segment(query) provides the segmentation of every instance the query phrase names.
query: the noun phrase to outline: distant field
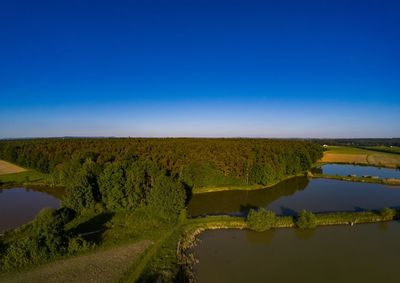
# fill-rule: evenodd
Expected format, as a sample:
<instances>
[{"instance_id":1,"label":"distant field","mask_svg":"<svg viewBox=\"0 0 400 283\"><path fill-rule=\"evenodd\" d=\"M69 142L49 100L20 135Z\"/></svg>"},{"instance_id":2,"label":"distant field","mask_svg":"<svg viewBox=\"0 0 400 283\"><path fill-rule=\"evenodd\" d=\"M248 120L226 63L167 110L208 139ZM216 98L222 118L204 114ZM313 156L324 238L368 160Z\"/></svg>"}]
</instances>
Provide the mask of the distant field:
<instances>
[{"instance_id":1,"label":"distant field","mask_svg":"<svg viewBox=\"0 0 400 283\"><path fill-rule=\"evenodd\" d=\"M364 149L350 147L340 146L329 146L327 151L325 151L321 162L326 163L348 163L361 164L393 168L397 168L400 167L400 154L389 153Z\"/></svg>"},{"instance_id":2,"label":"distant field","mask_svg":"<svg viewBox=\"0 0 400 283\"><path fill-rule=\"evenodd\" d=\"M142 241L140 242L114 248L104 251L100 251L87 255L79 256L64 260L60 260L31 269L14 273L10 273L0 277L0 281L5 282L83 282L117 282L132 265L135 261L139 259L143 253L151 243L150 241Z\"/></svg>"},{"instance_id":3,"label":"distant field","mask_svg":"<svg viewBox=\"0 0 400 283\"><path fill-rule=\"evenodd\" d=\"M363 147L363 148L371 150L384 152L391 153L400 154L400 147L395 146L389 147L391 146L371 146L369 147Z\"/></svg>"},{"instance_id":4,"label":"distant field","mask_svg":"<svg viewBox=\"0 0 400 283\"><path fill-rule=\"evenodd\" d=\"M18 173L26 171L27 170L23 168L11 163L1 160L0 161L0 175L14 173Z\"/></svg>"}]
</instances>

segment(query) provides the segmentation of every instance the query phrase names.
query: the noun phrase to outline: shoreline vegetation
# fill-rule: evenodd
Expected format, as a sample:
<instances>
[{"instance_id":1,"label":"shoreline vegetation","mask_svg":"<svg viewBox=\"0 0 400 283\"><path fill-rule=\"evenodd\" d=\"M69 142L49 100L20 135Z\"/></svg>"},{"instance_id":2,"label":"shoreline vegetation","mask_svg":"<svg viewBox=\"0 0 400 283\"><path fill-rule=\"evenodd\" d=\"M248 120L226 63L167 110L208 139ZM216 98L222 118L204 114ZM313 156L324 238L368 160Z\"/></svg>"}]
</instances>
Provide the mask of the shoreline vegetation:
<instances>
[{"instance_id":1,"label":"shoreline vegetation","mask_svg":"<svg viewBox=\"0 0 400 283\"><path fill-rule=\"evenodd\" d=\"M377 178L367 177L347 176L341 176L335 175L319 174L311 173L308 177L313 178L319 179L317 178L327 179L331 179L344 181L355 182L368 183L385 184L383 185L399 186L400 184L400 179L392 178Z\"/></svg>"},{"instance_id":2,"label":"shoreline vegetation","mask_svg":"<svg viewBox=\"0 0 400 283\"><path fill-rule=\"evenodd\" d=\"M302 229L313 229L317 227L339 225L354 225L392 221L398 218L399 212L393 209L385 208L381 211L346 212L324 213L314 214L310 212L302 211L297 217L289 216L275 216L273 221L270 222L267 229L291 228ZM186 278L191 282L194 282L193 265L198 261L194 257L192 251L198 242L198 236L203 232L207 230L222 229L247 229L257 231L256 229L250 227L249 220L243 217L225 216L210 216L202 218L190 219L182 231L182 236L178 243L177 255L186 274ZM307 222L306 226L301 227L299 223L302 213L311 215L312 220Z\"/></svg>"},{"instance_id":3,"label":"shoreline vegetation","mask_svg":"<svg viewBox=\"0 0 400 283\"><path fill-rule=\"evenodd\" d=\"M226 191L230 191L243 190L247 191L258 190L267 189L273 187L278 184L284 181L292 178L304 176L308 176L309 172L305 171L298 174L292 175L287 176L277 181L275 181L267 185L238 185L228 186L200 187L196 187L192 189L192 194L197 194L208 193Z\"/></svg>"}]
</instances>

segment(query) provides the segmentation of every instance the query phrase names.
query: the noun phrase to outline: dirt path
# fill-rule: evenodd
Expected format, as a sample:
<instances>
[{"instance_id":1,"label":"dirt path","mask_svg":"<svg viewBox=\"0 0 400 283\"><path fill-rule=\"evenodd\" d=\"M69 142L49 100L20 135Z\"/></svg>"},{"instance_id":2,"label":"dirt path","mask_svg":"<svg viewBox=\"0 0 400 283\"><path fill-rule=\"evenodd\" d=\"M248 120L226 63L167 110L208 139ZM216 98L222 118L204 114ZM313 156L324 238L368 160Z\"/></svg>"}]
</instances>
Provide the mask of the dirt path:
<instances>
[{"instance_id":1,"label":"dirt path","mask_svg":"<svg viewBox=\"0 0 400 283\"><path fill-rule=\"evenodd\" d=\"M56 282L117 282L121 277L143 253L152 243L149 241L142 241L137 243L123 246L93 253L88 255L80 256L64 260L60 260L18 273L8 274L0 277L0 282Z\"/></svg>"}]
</instances>

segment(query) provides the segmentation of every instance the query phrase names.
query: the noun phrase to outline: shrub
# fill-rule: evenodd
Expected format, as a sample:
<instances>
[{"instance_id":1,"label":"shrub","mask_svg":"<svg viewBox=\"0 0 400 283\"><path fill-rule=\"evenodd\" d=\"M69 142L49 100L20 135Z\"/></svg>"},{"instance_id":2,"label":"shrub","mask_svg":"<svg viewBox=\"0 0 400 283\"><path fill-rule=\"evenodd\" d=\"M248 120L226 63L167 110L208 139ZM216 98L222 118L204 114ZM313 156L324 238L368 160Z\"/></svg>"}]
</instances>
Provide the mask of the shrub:
<instances>
[{"instance_id":1,"label":"shrub","mask_svg":"<svg viewBox=\"0 0 400 283\"><path fill-rule=\"evenodd\" d=\"M85 240L80 236L76 236L76 237L69 239L68 248L68 254L72 255L74 254L83 252L89 250L92 246L90 243Z\"/></svg>"},{"instance_id":2,"label":"shrub","mask_svg":"<svg viewBox=\"0 0 400 283\"><path fill-rule=\"evenodd\" d=\"M384 219L391 220L395 217L397 213L395 209L387 208L388 207L382 209L381 214Z\"/></svg>"},{"instance_id":3,"label":"shrub","mask_svg":"<svg viewBox=\"0 0 400 283\"><path fill-rule=\"evenodd\" d=\"M263 208L261 208L257 210L252 209L250 210L246 220L247 220L248 226L253 230L259 232L265 231L270 229L274 226L276 221L276 217L275 213L271 211L267 211Z\"/></svg>"},{"instance_id":4,"label":"shrub","mask_svg":"<svg viewBox=\"0 0 400 283\"><path fill-rule=\"evenodd\" d=\"M299 214L296 222L296 226L299 228L314 228L316 225L316 217L313 213L306 210L302 210Z\"/></svg>"}]
</instances>

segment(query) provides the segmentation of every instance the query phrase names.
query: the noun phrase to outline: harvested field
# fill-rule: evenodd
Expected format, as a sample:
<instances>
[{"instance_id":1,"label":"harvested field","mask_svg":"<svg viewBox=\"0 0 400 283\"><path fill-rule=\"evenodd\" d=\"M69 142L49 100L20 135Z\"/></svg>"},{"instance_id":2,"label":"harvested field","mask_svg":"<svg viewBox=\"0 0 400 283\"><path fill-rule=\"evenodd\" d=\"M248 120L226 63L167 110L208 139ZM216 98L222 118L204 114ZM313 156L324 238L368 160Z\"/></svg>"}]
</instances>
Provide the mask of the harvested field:
<instances>
[{"instance_id":1,"label":"harvested field","mask_svg":"<svg viewBox=\"0 0 400 283\"><path fill-rule=\"evenodd\" d=\"M333 146L328 148L328 150L324 152L324 155L320 162L327 163L348 163L361 164L393 168L398 168L400 165L400 155L363 149L348 147Z\"/></svg>"},{"instance_id":2,"label":"harvested field","mask_svg":"<svg viewBox=\"0 0 400 283\"><path fill-rule=\"evenodd\" d=\"M118 247L107 250L63 260L59 260L51 263L40 266L36 268L20 272L10 273L0 277L0 282L52 282L56 283L63 282L117 282L136 260L138 260L145 250L150 246L151 242L146 240L133 244Z\"/></svg>"},{"instance_id":3,"label":"harvested field","mask_svg":"<svg viewBox=\"0 0 400 283\"><path fill-rule=\"evenodd\" d=\"M5 174L18 173L26 171L27 170L23 168L8 162L1 160L0 161L0 175Z\"/></svg>"}]
</instances>

